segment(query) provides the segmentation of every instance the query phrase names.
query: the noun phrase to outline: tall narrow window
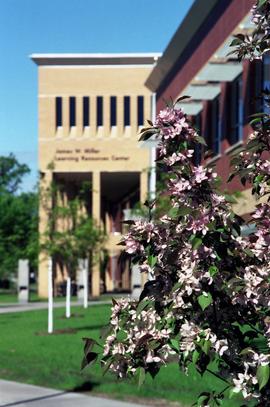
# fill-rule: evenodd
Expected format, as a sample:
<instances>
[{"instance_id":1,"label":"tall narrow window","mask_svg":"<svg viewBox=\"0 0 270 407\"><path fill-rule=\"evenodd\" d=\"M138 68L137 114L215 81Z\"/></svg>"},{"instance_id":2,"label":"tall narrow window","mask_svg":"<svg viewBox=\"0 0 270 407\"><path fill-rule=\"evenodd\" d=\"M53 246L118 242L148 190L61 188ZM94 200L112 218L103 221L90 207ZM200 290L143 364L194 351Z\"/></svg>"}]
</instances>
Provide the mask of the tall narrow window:
<instances>
[{"instance_id":1,"label":"tall narrow window","mask_svg":"<svg viewBox=\"0 0 270 407\"><path fill-rule=\"evenodd\" d=\"M231 108L230 116L230 120L231 124L230 129L230 140L231 144L234 144L242 139L243 131L243 108L242 81L242 75L241 75L231 83L230 102L230 110Z\"/></svg>"},{"instance_id":2,"label":"tall narrow window","mask_svg":"<svg viewBox=\"0 0 270 407\"><path fill-rule=\"evenodd\" d=\"M111 96L110 99L110 125L112 126L116 126L117 120L117 100L116 96Z\"/></svg>"},{"instance_id":3,"label":"tall narrow window","mask_svg":"<svg viewBox=\"0 0 270 407\"><path fill-rule=\"evenodd\" d=\"M97 96L97 126L103 126L103 97L101 96Z\"/></svg>"},{"instance_id":4,"label":"tall narrow window","mask_svg":"<svg viewBox=\"0 0 270 407\"><path fill-rule=\"evenodd\" d=\"M144 123L144 97L142 96L138 96L137 99L137 120L138 126L142 126Z\"/></svg>"},{"instance_id":5,"label":"tall narrow window","mask_svg":"<svg viewBox=\"0 0 270 407\"><path fill-rule=\"evenodd\" d=\"M130 96L124 96L124 126L130 126Z\"/></svg>"},{"instance_id":6,"label":"tall narrow window","mask_svg":"<svg viewBox=\"0 0 270 407\"><path fill-rule=\"evenodd\" d=\"M270 54L268 53L264 56L263 61L263 89L268 89L266 90L270 91ZM264 105L264 112L268 114L270 114L270 107L265 104ZM267 98L268 100L268 97Z\"/></svg>"},{"instance_id":7,"label":"tall narrow window","mask_svg":"<svg viewBox=\"0 0 270 407\"><path fill-rule=\"evenodd\" d=\"M220 153L221 133L221 127L220 106L220 101L219 96L212 101L211 128L211 138L212 143L211 148L216 156L218 154Z\"/></svg>"},{"instance_id":8,"label":"tall narrow window","mask_svg":"<svg viewBox=\"0 0 270 407\"><path fill-rule=\"evenodd\" d=\"M88 127L89 125L89 97L85 97L87 96L83 97L83 125L84 127Z\"/></svg>"},{"instance_id":9,"label":"tall narrow window","mask_svg":"<svg viewBox=\"0 0 270 407\"><path fill-rule=\"evenodd\" d=\"M61 127L62 125L62 97L56 97L56 127Z\"/></svg>"},{"instance_id":10,"label":"tall narrow window","mask_svg":"<svg viewBox=\"0 0 270 407\"><path fill-rule=\"evenodd\" d=\"M72 127L76 126L76 100L74 96L73 96L69 98L69 111L70 127Z\"/></svg>"}]
</instances>

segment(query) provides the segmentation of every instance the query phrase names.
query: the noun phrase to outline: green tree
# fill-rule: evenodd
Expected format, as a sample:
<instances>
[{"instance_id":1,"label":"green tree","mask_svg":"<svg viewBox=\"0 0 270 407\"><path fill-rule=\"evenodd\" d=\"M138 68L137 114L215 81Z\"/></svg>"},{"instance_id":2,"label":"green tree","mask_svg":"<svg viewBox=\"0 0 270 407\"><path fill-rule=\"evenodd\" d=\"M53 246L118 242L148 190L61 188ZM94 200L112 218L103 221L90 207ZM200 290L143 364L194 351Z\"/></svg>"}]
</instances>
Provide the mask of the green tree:
<instances>
[{"instance_id":1,"label":"green tree","mask_svg":"<svg viewBox=\"0 0 270 407\"><path fill-rule=\"evenodd\" d=\"M0 156L0 194L7 193L13 194L17 192L21 184L24 175L29 174L30 170L28 166L24 164L19 163L14 154L10 153L9 156Z\"/></svg>"},{"instance_id":2,"label":"green tree","mask_svg":"<svg viewBox=\"0 0 270 407\"><path fill-rule=\"evenodd\" d=\"M38 200L36 192L23 192L19 193L19 188L25 175L31 171L28 166L24 164L20 164L14 155L10 154L8 157L0 156L0 278L7 278L16 273L19 258L29 258L31 267L36 267L38 250L37 246L38 220Z\"/></svg>"},{"instance_id":3,"label":"green tree","mask_svg":"<svg viewBox=\"0 0 270 407\"><path fill-rule=\"evenodd\" d=\"M45 211L47 219L46 229L41 238L40 251L48 254L60 268L64 272L66 271L68 275L71 279L75 279L79 259L88 259L94 262L93 254L100 250L105 238L104 232L96 225L94 221L88 214L85 207L85 203L83 199L84 191L81 191L78 197L66 201L62 199L63 193L61 186L53 183L46 188L41 187L40 194L40 203Z\"/></svg>"}]
</instances>

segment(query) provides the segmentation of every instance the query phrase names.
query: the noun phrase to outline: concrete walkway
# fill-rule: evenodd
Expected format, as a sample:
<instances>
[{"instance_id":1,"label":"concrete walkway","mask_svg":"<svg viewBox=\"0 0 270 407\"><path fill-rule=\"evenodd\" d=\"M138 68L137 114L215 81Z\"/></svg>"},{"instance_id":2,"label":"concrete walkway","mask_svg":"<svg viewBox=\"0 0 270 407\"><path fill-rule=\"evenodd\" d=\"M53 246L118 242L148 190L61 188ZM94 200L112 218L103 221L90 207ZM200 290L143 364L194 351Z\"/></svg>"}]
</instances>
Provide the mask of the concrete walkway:
<instances>
[{"instance_id":1,"label":"concrete walkway","mask_svg":"<svg viewBox=\"0 0 270 407\"><path fill-rule=\"evenodd\" d=\"M77 393L71 393L35 386L12 382L10 381L0 380L0 407L18 406L21 407L143 407L142 405L100 398L98 397L88 396Z\"/></svg>"},{"instance_id":2,"label":"concrete walkway","mask_svg":"<svg viewBox=\"0 0 270 407\"><path fill-rule=\"evenodd\" d=\"M27 304L9 303L4 304L4 303L0 304L0 314L6 313L19 312L23 312L27 311L36 310L47 309L48 307L48 303L46 302L31 302ZM89 308L93 305L98 305L111 304L111 301L89 301ZM58 308L65 307L65 302L55 302L54 304L54 308ZM84 305L78 302L73 302L72 301L71 306L82 306Z\"/></svg>"}]
</instances>

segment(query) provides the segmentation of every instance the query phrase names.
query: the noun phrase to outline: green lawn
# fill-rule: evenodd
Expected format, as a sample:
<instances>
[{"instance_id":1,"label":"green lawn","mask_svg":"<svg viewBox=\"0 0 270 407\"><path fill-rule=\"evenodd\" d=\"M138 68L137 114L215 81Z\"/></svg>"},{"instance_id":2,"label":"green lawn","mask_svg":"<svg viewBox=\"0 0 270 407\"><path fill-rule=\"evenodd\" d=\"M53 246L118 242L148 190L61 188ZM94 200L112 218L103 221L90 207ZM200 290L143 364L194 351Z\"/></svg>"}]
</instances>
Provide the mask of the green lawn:
<instances>
[{"instance_id":1,"label":"green lawn","mask_svg":"<svg viewBox=\"0 0 270 407\"><path fill-rule=\"evenodd\" d=\"M0 307L2 305L1 304L16 303L18 302L18 295L14 291L6 290L0 290ZM112 297L115 298L123 297L123 294L118 293L114 294L102 294L99 298L100 301L110 301ZM38 297L37 293L35 292L31 292L30 295L30 302L34 302L47 301L47 299ZM55 296L54 301L59 302L65 302L65 297L56 297ZM70 301L77 301L77 296L72 296Z\"/></svg>"},{"instance_id":2,"label":"green lawn","mask_svg":"<svg viewBox=\"0 0 270 407\"><path fill-rule=\"evenodd\" d=\"M202 391L217 388L221 389L225 386L217 379L208 376L203 379L194 371L191 378L180 373L176 363L164 368L154 381L149 376L140 390L135 382L119 381L111 374L107 374L103 377L100 367L96 365L81 372L80 367L83 350L82 337L88 336L98 339L101 328L107 323L110 312L110 306L97 305L91 307L86 311L79 307L72 308L74 315L70 320L64 319L64 309L56 309L54 321L56 330L72 329L72 332L46 335L47 319L47 314L45 310L20 313L4 314L0 315L0 377L9 380L14 380L44 386L67 390L88 390L94 393L107 394L120 399L132 397L158 398L182 402L182 405L191 406L197 396ZM227 407L240 406L240 402L229 401L223 404Z\"/></svg>"}]
</instances>

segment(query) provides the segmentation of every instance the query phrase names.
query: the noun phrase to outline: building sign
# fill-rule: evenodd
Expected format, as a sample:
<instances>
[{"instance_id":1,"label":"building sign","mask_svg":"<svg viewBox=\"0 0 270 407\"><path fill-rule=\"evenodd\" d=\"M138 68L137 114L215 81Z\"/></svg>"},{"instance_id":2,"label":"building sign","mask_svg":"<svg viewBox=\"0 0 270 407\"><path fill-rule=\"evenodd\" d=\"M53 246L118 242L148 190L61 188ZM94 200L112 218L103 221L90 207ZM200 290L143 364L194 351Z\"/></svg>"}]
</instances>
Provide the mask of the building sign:
<instances>
[{"instance_id":1,"label":"building sign","mask_svg":"<svg viewBox=\"0 0 270 407\"><path fill-rule=\"evenodd\" d=\"M60 149L60 148L56 150L54 161L57 162L76 162L76 163L80 162L103 161L126 161L130 160L130 157L125 155L119 155L115 153L113 154L102 153L101 150L93 148L64 148Z\"/></svg>"}]
</instances>

